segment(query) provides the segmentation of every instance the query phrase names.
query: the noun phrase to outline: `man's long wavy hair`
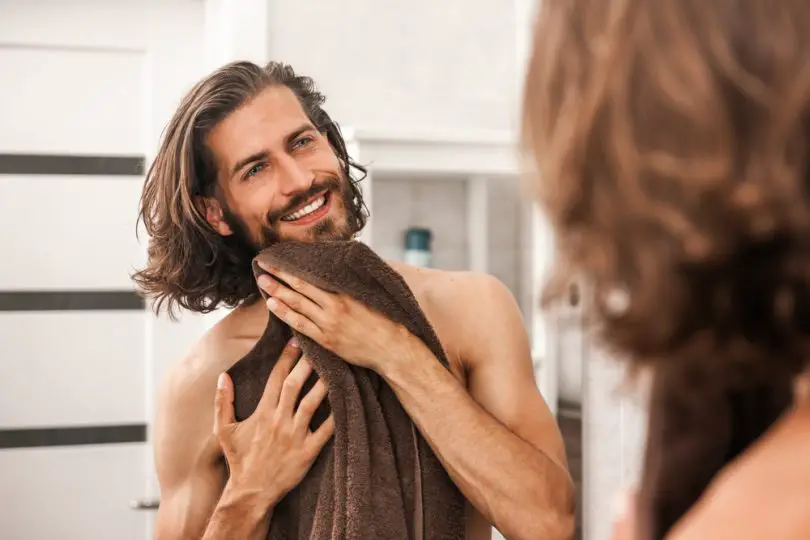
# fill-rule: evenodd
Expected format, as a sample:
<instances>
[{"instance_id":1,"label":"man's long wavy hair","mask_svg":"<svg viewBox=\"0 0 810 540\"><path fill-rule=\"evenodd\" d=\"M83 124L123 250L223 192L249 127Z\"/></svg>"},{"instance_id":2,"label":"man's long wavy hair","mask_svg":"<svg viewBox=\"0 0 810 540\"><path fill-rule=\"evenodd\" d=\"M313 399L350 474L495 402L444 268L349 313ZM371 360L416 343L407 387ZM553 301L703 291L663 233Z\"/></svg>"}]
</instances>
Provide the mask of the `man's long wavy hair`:
<instances>
[{"instance_id":1,"label":"man's long wavy hair","mask_svg":"<svg viewBox=\"0 0 810 540\"><path fill-rule=\"evenodd\" d=\"M652 376L647 444L639 494L641 539L661 539L701 495L719 470L763 434L792 403L792 381L806 369L810 352L810 212L808 164L810 153L810 1L796 0L542 0L524 95L524 145L537 167L536 194L553 225L557 239L559 276L577 275L585 282L587 314L600 341L630 362L631 372L648 371ZM551 279L544 295L546 305L562 298L564 279Z\"/></svg>"},{"instance_id":2,"label":"man's long wavy hair","mask_svg":"<svg viewBox=\"0 0 810 540\"><path fill-rule=\"evenodd\" d=\"M147 266L135 273L133 279L145 295L154 299L154 310L158 314L164 306L172 317L177 307L200 313L210 312L221 305L233 307L260 297L250 267L255 251L240 238L220 236L206 220L202 198L215 196L217 185L217 169L206 139L211 130L234 111L271 86L285 86L295 94L313 125L324 133L341 164L352 195L348 211L349 228L356 234L365 226L368 215L358 183L368 172L350 157L338 126L322 108L325 98L317 89L312 78L296 74L290 65L274 62L262 67L249 62L235 62L224 66L196 84L183 99L164 132L158 152L148 171L140 203L139 217L150 237ZM362 174L355 180L350 169L355 169Z\"/></svg>"}]
</instances>

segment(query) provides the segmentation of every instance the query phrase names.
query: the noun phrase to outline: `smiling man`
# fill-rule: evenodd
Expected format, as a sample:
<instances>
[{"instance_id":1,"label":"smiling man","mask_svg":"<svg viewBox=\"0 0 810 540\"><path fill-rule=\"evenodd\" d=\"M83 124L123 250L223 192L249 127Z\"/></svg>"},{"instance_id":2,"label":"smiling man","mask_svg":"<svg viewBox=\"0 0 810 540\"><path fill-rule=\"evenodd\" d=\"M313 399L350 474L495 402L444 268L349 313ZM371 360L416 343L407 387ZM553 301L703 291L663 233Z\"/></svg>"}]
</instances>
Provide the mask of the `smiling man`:
<instances>
[{"instance_id":1,"label":"smiling man","mask_svg":"<svg viewBox=\"0 0 810 540\"><path fill-rule=\"evenodd\" d=\"M422 269L395 262L389 263L407 282L446 350L452 369L448 371L407 332L349 298L325 293L291 276L276 275L294 287L287 289L271 278L261 282L272 301L263 302L251 270L251 260L264 247L280 240L349 240L363 228L367 215L353 172L366 172L348 156L340 131L322 108L324 99L309 78L296 75L291 67L274 62L264 67L242 62L224 66L197 84L184 99L169 124L145 185L140 211L150 237L148 265L133 277L143 291L155 299L156 310L180 308L203 313L221 305L237 307L172 368L162 389L154 433L161 502L157 522L157 538L264 538L276 503L301 480L335 428L328 421L314 433L308 432L309 412L326 397L325 387L319 382L294 406L312 367L291 342L274 369L256 413L241 423L233 421L233 384L223 374L255 345L267 325L270 310L349 362L377 371L388 382L467 500L467 537L488 540L492 523L509 538L568 539L573 532L573 495L558 427L536 386L524 324L510 292L491 276Z\"/></svg>"}]
</instances>

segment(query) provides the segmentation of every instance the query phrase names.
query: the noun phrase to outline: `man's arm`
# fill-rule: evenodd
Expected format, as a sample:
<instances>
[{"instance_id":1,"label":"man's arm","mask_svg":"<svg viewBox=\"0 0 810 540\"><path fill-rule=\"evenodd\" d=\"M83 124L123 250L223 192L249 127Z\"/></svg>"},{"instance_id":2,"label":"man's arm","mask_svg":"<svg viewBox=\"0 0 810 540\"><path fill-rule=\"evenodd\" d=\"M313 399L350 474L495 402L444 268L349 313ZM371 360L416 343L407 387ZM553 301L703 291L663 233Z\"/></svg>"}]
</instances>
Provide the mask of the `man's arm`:
<instances>
[{"instance_id":1,"label":"man's arm","mask_svg":"<svg viewBox=\"0 0 810 540\"><path fill-rule=\"evenodd\" d=\"M209 383L192 376L189 366L199 364L192 359L186 359L173 367L162 386L158 401L153 435L156 467L161 499L157 513L155 540L170 540L201 537L216 505L226 481L225 468L211 430L213 419L213 377Z\"/></svg>"},{"instance_id":2,"label":"man's arm","mask_svg":"<svg viewBox=\"0 0 810 540\"><path fill-rule=\"evenodd\" d=\"M500 282L488 276L466 275L464 284L451 285L450 298L443 298L455 313L454 341L462 347L461 353L468 375L469 393L450 372L441 366L431 352L417 339L413 339L412 355L400 361L393 361L381 372L466 498L508 538L566 540L574 533L573 485L565 462L564 447L559 428L536 386L528 340L520 313L510 293Z\"/></svg>"},{"instance_id":3,"label":"man's arm","mask_svg":"<svg viewBox=\"0 0 810 540\"><path fill-rule=\"evenodd\" d=\"M270 507L261 498L239 489L234 489L225 472L225 463L220 446L213 433L214 417L214 400L217 372L205 373L205 367L211 363L192 357L177 364L168 374L159 396L154 432L156 469L162 498L157 512L155 540L176 540L194 538L209 540L240 539L265 539L271 516Z\"/></svg>"},{"instance_id":4,"label":"man's arm","mask_svg":"<svg viewBox=\"0 0 810 540\"><path fill-rule=\"evenodd\" d=\"M253 493L226 486L224 491L205 530L202 540L227 540L231 539L250 540L262 540L266 538L272 516L272 506L265 502L265 496L260 493Z\"/></svg>"}]
</instances>

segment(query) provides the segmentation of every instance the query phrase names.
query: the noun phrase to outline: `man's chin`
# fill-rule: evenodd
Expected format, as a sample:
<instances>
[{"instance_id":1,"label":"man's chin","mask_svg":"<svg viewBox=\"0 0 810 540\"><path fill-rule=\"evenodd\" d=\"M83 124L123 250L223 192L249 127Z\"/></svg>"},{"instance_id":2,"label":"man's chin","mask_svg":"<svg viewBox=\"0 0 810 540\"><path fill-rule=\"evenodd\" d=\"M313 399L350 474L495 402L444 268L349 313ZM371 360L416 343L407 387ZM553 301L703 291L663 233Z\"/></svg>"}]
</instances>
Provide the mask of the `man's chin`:
<instances>
[{"instance_id":1,"label":"man's chin","mask_svg":"<svg viewBox=\"0 0 810 540\"><path fill-rule=\"evenodd\" d=\"M343 219L339 222L328 216L327 216L317 222L305 227L283 227L275 241L267 242L264 244L269 245L278 241L306 241L310 242L321 241L332 241L349 240L353 236L349 229L348 225Z\"/></svg>"},{"instance_id":2,"label":"man's chin","mask_svg":"<svg viewBox=\"0 0 810 540\"><path fill-rule=\"evenodd\" d=\"M350 239L351 235L348 231L348 227L345 221L338 222L328 217L315 224L308 232L309 241L337 241Z\"/></svg>"}]
</instances>

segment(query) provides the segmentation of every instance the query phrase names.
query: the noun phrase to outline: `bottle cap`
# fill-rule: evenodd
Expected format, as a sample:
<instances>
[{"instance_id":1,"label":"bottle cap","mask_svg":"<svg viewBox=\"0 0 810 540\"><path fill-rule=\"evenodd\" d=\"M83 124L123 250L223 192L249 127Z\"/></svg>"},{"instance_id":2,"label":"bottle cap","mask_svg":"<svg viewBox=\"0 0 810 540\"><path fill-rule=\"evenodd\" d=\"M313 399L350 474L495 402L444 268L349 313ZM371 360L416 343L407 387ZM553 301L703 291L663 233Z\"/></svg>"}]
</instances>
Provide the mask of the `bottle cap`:
<instances>
[{"instance_id":1,"label":"bottle cap","mask_svg":"<svg viewBox=\"0 0 810 540\"><path fill-rule=\"evenodd\" d=\"M429 229L416 227L407 228L405 235L405 249L409 250L430 251L432 237L432 233Z\"/></svg>"}]
</instances>

